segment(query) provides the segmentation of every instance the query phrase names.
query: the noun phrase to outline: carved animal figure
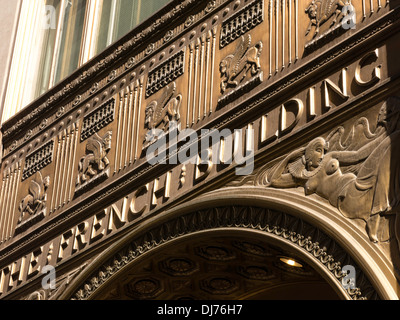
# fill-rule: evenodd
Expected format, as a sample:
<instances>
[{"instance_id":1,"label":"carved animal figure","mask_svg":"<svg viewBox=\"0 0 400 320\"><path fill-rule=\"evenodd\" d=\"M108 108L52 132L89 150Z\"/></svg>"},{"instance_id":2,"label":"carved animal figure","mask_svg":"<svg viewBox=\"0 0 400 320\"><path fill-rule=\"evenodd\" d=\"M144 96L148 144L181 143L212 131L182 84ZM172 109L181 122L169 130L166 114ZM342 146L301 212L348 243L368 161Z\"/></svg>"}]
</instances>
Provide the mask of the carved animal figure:
<instances>
[{"instance_id":1,"label":"carved animal figure","mask_svg":"<svg viewBox=\"0 0 400 320\"><path fill-rule=\"evenodd\" d=\"M19 205L18 209L20 213L20 216L18 220L19 225L24 219L26 215L33 215L39 212L45 208L45 204L47 199L47 194L46 192L50 182L49 175L43 179L41 173L37 172L34 179L30 183L29 190L28 188L29 194L23 198Z\"/></svg>"},{"instance_id":2,"label":"carved animal figure","mask_svg":"<svg viewBox=\"0 0 400 320\"><path fill-rule=\"evenodd\" d=\"M345 5L344 0L312 0L312 2L305 11L308 15L310 19L310 23L307 30L306 35L307 36L311 30L312 26L316 26L316 29L313 37L315 38L318 35L320 26L327 22L333 15L334 17L331 26L335 25L339 18L342 14L342 10Z\"/></svg>"},{"instance_id":3,"label":"carved animal figure","mask_svg":"<svg viewBox=\"0 0 400 320\"><path fill-rule=\"evenodd\" d=\"M108 152L111 148L111 140L112 132L108 131L102 138L97 133L90 138L88 140L86 147L86 155L83 157L81 159L78 166L78 176L76 186L86 181L95 175L101 173L110 163L107 157Z\"/></svg>"},{"instance_id":4,"label":"carved animal figure","mask_svg":"<svg viewBox=\"0 0 400 320\"><path fill-rule=\"evenodd\" d=\"M224 59L220 62L221 82L221 90L223 94L226 90L228 86L236 87L247 75L250 70L252 76L256 75L261 69L259 58L262 50L262 41L251 47L251 37L248 33L247 35L241 37L242 41L241 42L234 53L229 55Z\"/></svg>"},{"instance_id":5,"label":"carved animal figure","mask_svg":"<svg viewBox=\"0 0 400 320\"><path fill-rule=\"evenodd\" d=\"M145 128L148 130L144 138L144 147L148 146L149 144L154 142L158 134L155 129L157 129L161 132L165 132L170 125L172 121L176 122L180 120L180 108L182 100L182 96L180 94L173 98L173 97L176 92L176 86L175 81L172 85L167 87L162 97L158 100L152 101L147 107L145 111Z\"/></svg>"},{"instance_id":6,"label":"carved animal figure","mask_svg":"<svg viewBox=\"0 0 400 320\"><path fill-rule=\"evenodd\" d=\"M167 87L164 94L159 101L153 101L147 106L146 110L145 127L150 130L154 130L154 129L159 127L162 122L163 126L159 129L163 130L166 128L170 121L177 121L180 119L180 115L179 110L182 98L181 94L172 99L173 96L176 92L176 86L175 81L172 85Z\"/></svg>"}]
</instances>

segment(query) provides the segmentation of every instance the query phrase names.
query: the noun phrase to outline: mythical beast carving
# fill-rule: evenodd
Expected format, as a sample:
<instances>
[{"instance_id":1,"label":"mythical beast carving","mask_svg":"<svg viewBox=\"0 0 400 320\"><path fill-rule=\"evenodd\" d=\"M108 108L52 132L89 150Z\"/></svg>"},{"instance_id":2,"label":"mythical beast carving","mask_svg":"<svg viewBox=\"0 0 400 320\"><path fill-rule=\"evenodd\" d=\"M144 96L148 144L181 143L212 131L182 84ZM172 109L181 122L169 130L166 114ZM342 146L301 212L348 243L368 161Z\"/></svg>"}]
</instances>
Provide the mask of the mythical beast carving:
<instances>
[{"instance_id":1,"label":"mythical beast carving","mask_svg":"<svg viewBox=\"0 0 400 320\"><path fill-rule=\"evenodd\" d=\"M241 41L234 53L229 55L222 60L220 64L221 82L221 92L224 94L228 87L237 87L246 77L250 71L251 75L255 77L261 69L260 62L260 56L262 49L262 41L259 42L253 46L251 46L251 36L249 34L241 37Z\"/></svg>"},{"instance_id":2,"label":"mythical beast carving","mask_svg":"<svg viewBox=\"0 0 400 320\"><path fill-rule=\"evenodd\" d=\"M331 26L335 25L338 20L342 14L342 10L345 5L344 0L313 0L311 4L307 8L305 11L308 15L310 19L310 23L307 30L306 35L307 36L311 30L312 26L316 26L316 29L313 37L315 38L319 33L320 26L327 22L333 15L334 17Z\"/></svg>"},{"instance_id":3,"label":"mythical beast carving","mask_svg":"<svg viewBox=\"0 0 400 320\"><path fill-rule=\"evenodd\" d=\"M28 195L23 198L20 203L18 209L20 213L20 216L17 223L21 228L24 223L30 219L34 220L36 216L42 215L41 219L44 217L45 213L47 197L47 190L50 183L50 179L48 175L44 178L42 178L41 172L37 172L33 180L31 180L28 191L29 191Z\"/></svg>"},{"instance_id":4,"label":"mythical beast carving","mask_svg":"<svg viewBox=\"0 0 400 320\"><path fill-rule=\"evenodd\" d=\"M144 147L150 143L154 142L155 135L155 129L158 129L164 132L168 129L172 122L175 122L176 125L180 118L180 108L182 101L182 95L173 96L176 94L176 86L175 81L173 84L167 87L164 93L160 99L152 101L146 108L145 113L145 127L148 131L145 136L145 142Z\"/></svg>"},{"instance_id":5,"label":"mythical beast carving","mask_svg":"<svg viewBox=\"0 0 400 320\"><path fill-rule=\"evenodd\" d=\"M88 140L86 147L86 155L82 157L79 163L78 168L78 175L76 183L77 188L81 187L84 183L88 181L94 177L104 172L107 166L109 166L110 162L107 156L108 153L111 148L111 140L112 132L108 131L102 138L96 133L90 138Z\"/></svg>"}]
</instances>

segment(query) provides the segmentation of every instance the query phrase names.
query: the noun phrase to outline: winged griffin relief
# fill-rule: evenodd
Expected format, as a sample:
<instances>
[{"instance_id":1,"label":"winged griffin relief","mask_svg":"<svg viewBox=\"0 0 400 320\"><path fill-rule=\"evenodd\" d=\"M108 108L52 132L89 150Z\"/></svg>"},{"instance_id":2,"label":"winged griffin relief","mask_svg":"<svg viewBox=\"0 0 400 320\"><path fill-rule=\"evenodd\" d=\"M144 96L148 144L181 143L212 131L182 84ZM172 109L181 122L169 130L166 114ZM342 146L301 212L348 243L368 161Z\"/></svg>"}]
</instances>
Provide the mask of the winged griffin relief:
<instances>
[{"instance_id":1,"label":"winged griffin relief","mask_svg":"<svg viewBox=\"0 0 400 320\"><path fill-rule=\"evenodd\" d=\"M372 133L369 120L363 117L357 120L343 144L344 127L340 127L330 133L327 138L317 137L306 146L293 151L282 159L277 164L261 173L258 178L258 183L267 187L284 188L303 187L306 195L315 194L328 200L330 204L338 209L345 217L353 219L361 219L366 221L367 232L372 242L379 242L378 231L381 217L398 213L400 206L400 148L394 148L393 141L400 142L400 98L391 97L383 105L377 119L376 129ZM400 241L400 217L396 217L397 240Z\"/></svg>"},{"instance_id":2,"label":"winged griffin relief","mask_svg":"<svg viewBox=\"0 0 400 320\"><path fill-rule=\"evenodd\" d=\"M50 179L47 175L44 179L39 171L35 175L34 179L30 181L30 184L28 190L28 194L21 201L18 208L20 215L17 224L17 230L30 223L29 222L34 223L35 218L42 218L45 216L47 196L47 190L50 183Z\"/></svg>"},{"instance_id":3,"label":"winged griffin relief","mask_svg":"<svg viewBox=\"0 0 400 320\"><path fill-rule=\"evenodd\" d=\"M237 47L234 53L227 56L220 62L221 84L221 92L224 94L228 87L235 88L247 77L250 72L251 77L256 75L261 71L260 58L262 50L262 42L260 41L253 46L250 45L252 40L250 34L241 37L241 41Z\"/></svg>"},{"instance_id":4,"label":"winged griffin relief","mask_svg":"<svg viewBox=\"0 0 400 320\"><path fill-rule=\"evenodd\" d=\"M335 25L340 18L342 14L342 10L345 5L344 0L313 0L310 5L306 8L305 12L308 14L310 21L309 25L307 29L306 36L308 35L314 25L315 27L314 38L319 34L320 26L325 23L334 16L334 19L332 20L331 27Z\"/></svg>"},{"instance_id":5,"label":"winged griffin relief","mask_svg":"<svg viewBox=\"0 0 400 320\"><path fill-rule=\"evenodd\" d=\"M107 157L108 152L111 148L111 140L112 132L108 131L102 138L96 132L92 137L88 139L86 146L86 155L81 158L78 167L78 176L76 182L76 193L86 186L101 177L108 176L108 172L106 170L110 163L109 159Z\"/></svg>"},{"instance_id":6,"label":"winged griffin relief","mask_svg":"<svg viewBox=\"0 0 400 320\"><path fill-rule=\"evenodd\" d=\"M152 101L146 108L145 113L145 129L147 129L144 146L145 147L154 142L155 134L155 130L158 129L165 132L169 129L171 123L177 123L180 119L180 108L182 101L182 95L176 95L176 86L175 82L169 86L165 89L164 93L160 99Z\"/></svg>"}]
</instances>

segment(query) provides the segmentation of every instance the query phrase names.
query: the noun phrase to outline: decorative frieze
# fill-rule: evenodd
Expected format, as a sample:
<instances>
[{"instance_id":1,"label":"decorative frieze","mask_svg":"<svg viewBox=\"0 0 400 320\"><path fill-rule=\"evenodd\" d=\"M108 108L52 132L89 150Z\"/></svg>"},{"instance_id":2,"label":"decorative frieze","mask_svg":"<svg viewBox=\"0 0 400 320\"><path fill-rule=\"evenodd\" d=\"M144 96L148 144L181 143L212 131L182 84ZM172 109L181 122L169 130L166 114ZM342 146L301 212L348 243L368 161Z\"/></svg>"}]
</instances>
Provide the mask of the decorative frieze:
<instances>
[{"instance_id":1,"label":"decorative frieze","mask_svg":"<svg viewBox=\"0 0 400 320\"><path fill-rule=\"evenodd\" d=\"M257 0L243 8L237 13L233 16L223 22L221 29L220 42L220 48L224 47L260 24L264 21L264 0Z\"/></svg>"},{"instance_id":2,"label":"decorative frieze","mask_svg":"<svg viewBox=\"0 0 400 320\"><path fill-rule=\"evenodd\" d=\"M22 182L28 178L33 175L37 172L51 163L53 159L54 143L53 139L46 144L42 147L30 155L26 157L24 169L22 175Z\"/></svg>"},{"instance_id":3,"label":"decorative frieze","mask_svg":"<svg viewBox=\"0 0 400 320\"><path fill-rule=\"evenodd\" d=\"M213 86L215 79L215 60L217 41L217 27L214 27L206 33L204 33L189 45L188 89L187 96L186 127L192 126L206 117L213 112Z\"/></svg>"},{"instance_id":4,"label":"decorative frieze","mask_svg":"<svg viewBox=\"0 0 400 320\"><path fill-rule=\"evenodd\" d=\"M3 173L3 180L1 188L0 199L0 243L4 242L11 238L13 231L15 227L15 223L17 219L16 215L17 201L17 196L21 178L21 171L22 161L17 162L19 163L15 163Z\"/></svg>"},{"instance_id":5,"label":"decorative frieze","mask_svg":"<svg viewBox=\"0 0 400 320\"><path fill-rule=\"evenodd\" d=\"M55 159L55 168L53 182L52 194L50 208L50 213L51 213L59 209L72 200L73 187L74 183L73 178L75 174L76 161L75 161L78 143L79 120L78 122L73 124L58 135L57 149Z\"/></svg>"},{"instance_id":6,"label":"decorative frieze","mask_svg":"<svg viewBox=\"0 0 400 320\"><path fill-rule=\"evenodd\" d=\"M170 58L165 62L153 70L149 72L147 85L146 88L146 97L149 97L160 90L179 77L184 73L184 64L185 56L184 49L178 53Z\"/></svg>"},{"instance_id":7,"label":"decorative frieze","mask_svg":"<svg viewBox=\"0 0 400 320\"><path fill-rule=\"evenodd\" d=\"M139 157L140 152L139 149L139 144L140 122L142 112L143 90L143 75L138 79L137 79L122 91L119 94L118 120L117 139L115 149L114 174L134 163Z\"/></svg>"},{"instance_id":8,"label":"decorative frieze","mask_svg":"<svg viewBox=\"0 0 400 320\"><path fill-rule=\"evenodd\" d=\"M146 108L145 128L147 132L145 136L143 148L149 147L147 146L155 142L155 130L157 129L161 130L165 132L170 128L172 123L178 123L180 120L180 108L182 101L182 94L176 94L176 86L175 82L166 88L164 93L159 100L155 100L150 103Z\"/></svg>"},{"instance_id":9,"label":"decorative frieze","mask_svg":"<svg viewBox=\"0 0 400 320\"><path fill-rule=\"evenodd\" d=\"M112 98L92 112L83 118L83 122L81 136L81 142L85 140L100 130L105 127L114 120L115 103L115 99Z\"/></svg>"}]
</instances>

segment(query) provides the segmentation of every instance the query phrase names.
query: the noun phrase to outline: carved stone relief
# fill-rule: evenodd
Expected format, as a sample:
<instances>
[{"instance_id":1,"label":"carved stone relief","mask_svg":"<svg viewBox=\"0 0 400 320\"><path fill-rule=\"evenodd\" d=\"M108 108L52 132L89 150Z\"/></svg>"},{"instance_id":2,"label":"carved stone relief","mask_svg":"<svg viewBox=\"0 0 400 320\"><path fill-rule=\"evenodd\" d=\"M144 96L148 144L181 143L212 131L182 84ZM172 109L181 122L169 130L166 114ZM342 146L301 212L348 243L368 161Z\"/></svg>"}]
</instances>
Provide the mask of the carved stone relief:
<instances>
[{"instance_id":1,"label":"carved stone relief","mask_svg":"<svg viewBox=\"0 0 400 320\"><path fill-rule=\"evenodd\" d=\"M115 101L114 97L86 116L84 117L82 127L81 138L81 142L85 140L96 132L100 130L105 127L114 120Z\"/></svg>"},{"instance_id":2,"label":"carved stone relief","mask_svg":"<svg viewBox=\"0 0 400 320\"><path fill-rule=\"evenodd\" d=\"M30 183L28 193L21 201L18 208L20 215L17 223L16 232L20 232L26 229L44 218L46 214L47 204L47 190L50 183L50 176L43 178L40 172L37 172L34 178Z\"/></svg>"},{"instance_id":3,"label":"carved stone relief","mask_svg":"<svg viewBox=\"0 0 400 320\"><path fill-rule=\"evenodd\" d=\"M94 184L102 181L109 176L109 166L110 162L107 155L111 148L111 140L112 132L108 131L104 136L100 137L97 133L88 139L86 146L86 155L82 157L78 165L78 176L76 182L75 194L77 195L83 192Z\"/></svg>"},{"instance_id":4,"label":"carved stone relief","mask_svg":"<svg viewBox=\"0 0 400 320\"><path fill-rule=\"evenodd\" d=\"M324 24L330 20L330 18L334 17L331 23L331 27L335 25L339 22L342 15L342 9L345 5L345 1L339 0L312 0L311 4L307 7L305 12L308 14L310 21L306 34L307 36L310 32L312 27L315 26L314 38L318 35L320 30L320 26Z\"/></svg>"},{"instance_id":5,"label":"carved stone relief","mask_svg":"<svg viewBox=\"0 0 400 320\"><path fill-rule=\"evenodd\" d=\"M25 180L43 168L51 163L53 159L54 141L50 141L45 145L38 150L34 152L26 157L24 169L22 175L22 180Z\"/></svg>"},{"instance_id":6,"label":"carved stone relief","mask_svg":"<svg viewBox=\"0 0 400 320\"><path fill-rule=\"evenodd\" d=\"M215 70L217 42L217 27L215 26L206 32L207 24L202 25L203 33L190 43L188 47L188 87L186 98L187 104L186 109L186 127L192 126L205 118L213 112L214 105L213 104L213 90L215 78ZM217 23L219 17L215 17L212 23ZM192 32L191 37L194 37L196 33Z\"/></svg>"},{"instance_id":7,"label":"carved stone relief","mask_svg":"<svg viewBox=\"0 0 400 320\"><path fill-rule=\"evenodd\" d=\"M58 210L73 199L74 179L76 164L75 158L79 140L78 138L79 134L79 121L77 121L63 131L58 134L57 151L55 157L55 168L54 173L52 193L50 207L50 214Z\"/></svg>"},{"instance_id":8,"label":"carved stone relief","mask_svg":"<svg viewBox=\"0 0 400 320\"><path fill-rule=\"evenodd\" d=\"M153 70L149 72L148 81L146 88L146 97L149 97L160 90L173 81L179 77L184 73L184 69L185 51L183 50L181 51Z\"/></svg>"},{"instance_id":9,"label":"carved stone relief","mask_svg":"<svg viewBox=\"0 0 400 320\"><path fill-rule=\"evenodd\" d=\"M284 188L303 187L306 195L316 194L326 199L346 217L353 219L364 219L367 224L367 231L371 241L378 242L378 237L377 233L381 216L397 214L400 202L400 184L398 179L400 164L400 149L394 147L393 141L400 141L400 99L396 97L390 97L384 104L379 113L375 131L371 132L372 126L366 118L359 118L354 124L351 132L343 142L344 128L340 127L331 132L327 138L318 137L314 139L306 146L293 151L275 165L259 175L257 182L267 187ZM399 241L400 235L396 234Z\"/></svg>"},{"instance_id":10,"label":"carved stone relief","mask_svg":"<svg viewBox=\"0 0 400 320\"><path fill-rule=\"evenodd\" d=\"M9 168L3 172L3 176L0 197L0 207L1 211L0 222L0 243L4 242L11 238L14 231L16 219L15 215L16 213L17 201L19 187L21 182L22 166L22 160L15 163Z\"/></svg>"},{"instance_id":11,"label":"carved stone relief","mask_svg":"<svg viewBox=\"0 0 400 320\"><path fill-rule=\"evenodd\" d=\"M139 142L140 122L142 110L143 84L144 80L142 75L136 79L136 73L132 73L131 76L134 81L132 83L119 93L118 120L116 144L115 149L114 174L131 165L139 158Z\"/></svg>"},{"instance_id":12,"label":"carved stone relief","mask_svg":"<svg viewBox=\"0 0 400 320\"><path fill-rule=\"evenodd\" d=\"M178 121L180 121L180 109L182 101L182 94L176 94L176 85L174 81L169 87L168 85L160 99L152 101L146 108L145 113L145 129L147 130L143 147L145 148L155 141L155 128L165 132L169 129L171 124L178 125Z\"/></svg>"},{"instance_id":13,"label":"carved stone relief","mask_svg":"<svg viewBox=\"0 0 400 320\"><path fill-rule=\"evenodd\" d=\"M226 102L227 98L234 99L239 95L243 93L242 91L251 88L262 81L262 75L260 61L260 56L263 46L261 40L254 45L251 45L252 40L250 34L247 34L241 37L241 40L238 44L233 54L230 54L221 60L219 69L221 74L221 92L223 95L218 102L220 104ZM228 92L231 89L235 90L235 94L230 96Z\"/></svg>"},{"instance_id":14,"label":"carved stone relief","mask_svg":"<svg viewBox=\"0 0 400 320\"><path fill-rule=\"evenodd\" d=\"M224 237L220 235L191 242L187 239L168 248L168 240L178 239L177 234L184 236L200 230L210 230L233 225L237 228L253 229L272 234L287 241L303 250L324 265L339 282L344 276L341 267L348 264L357 265L340 247L337 243L330 239L320 230L314 228L303 221L283 213L260 208L233 206L200 210L171 220L132 241L111 257L90 278L85 281L71 298L76 299L87 299L92 297L96 299L182 299L186 298L199 299L231 299L243 293L243 284L247 291L256 290L281 283L282 277L303 281L315 278L315 271L305 264L298 269L280 263L279 257L288 255L284 250L258 241L254 239ZM357 266L357 288L346 290L352 299L379 299L368 280ZM142 255L156 249L161 243L164 247L160 254L153 254L148 261L138 259L137 265L133 262ZM111 278L113 282L109 287L106 282ZM101 292L103 286L108 289Z\"/></svg>"},{"instance_id":15,"label":"carved stone relief","mask_svg":"<svg viewBox=\"0 0 400 320\"><path fill-rule=\"evenodd\" d=\"M228 19L222 23L220 39L220 47L222 48L229 44L255 27L263 22L264 18L264 4L263 0L257 0L243 8L233 16Z\"/></svg>"}]
</instances>

